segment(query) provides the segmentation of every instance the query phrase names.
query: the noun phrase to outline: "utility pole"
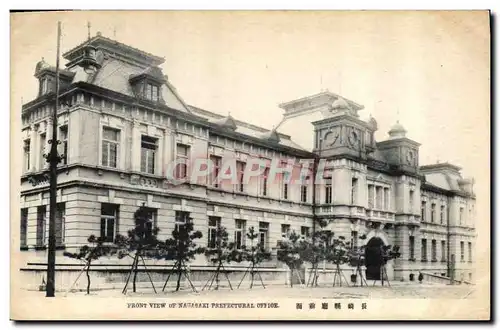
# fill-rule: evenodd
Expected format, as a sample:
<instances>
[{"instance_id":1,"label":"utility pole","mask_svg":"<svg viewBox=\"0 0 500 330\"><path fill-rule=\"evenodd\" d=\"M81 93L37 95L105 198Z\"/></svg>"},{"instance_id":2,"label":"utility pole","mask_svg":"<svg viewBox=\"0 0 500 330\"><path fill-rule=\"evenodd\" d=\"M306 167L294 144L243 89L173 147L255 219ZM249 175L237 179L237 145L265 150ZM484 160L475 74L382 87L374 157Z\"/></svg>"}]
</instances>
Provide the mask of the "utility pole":
<instances>
[{"instance_id":1,"label":"utility pole","mask_svg":"<svg viewBox=\"0 0 500 330\"><path fill-rule=\"evenodd\" d=\"M57 115L59 104L59 66L60 48L61 26L61 22L58 22L57 37L57 50L56 67L55 106L52 115L52 139L48 142L51 146L49 154L47 156L47 161L49 162L50 184L50 202L49 225L47 273L46 297L55 297L55 250L56 246L55 227L55 218L57 205L56 201L57 191L57 166L60 161L57 148L59 142L57 139Z\"/></svg>"}]
</instances>

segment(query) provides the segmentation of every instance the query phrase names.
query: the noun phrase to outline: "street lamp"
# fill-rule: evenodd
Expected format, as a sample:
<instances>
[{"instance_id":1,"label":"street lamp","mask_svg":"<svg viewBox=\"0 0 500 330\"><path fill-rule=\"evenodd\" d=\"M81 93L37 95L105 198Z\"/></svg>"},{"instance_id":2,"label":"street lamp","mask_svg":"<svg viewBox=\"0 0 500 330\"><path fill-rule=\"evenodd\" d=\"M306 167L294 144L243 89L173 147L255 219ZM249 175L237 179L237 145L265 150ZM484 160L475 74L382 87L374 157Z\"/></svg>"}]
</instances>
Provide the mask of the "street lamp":
<instances>
[{"instance_id":1,"label":"street lamp","mask_svg":"<svg viewBox=\"0 0 500 330\"><path fill-rule=\"evenodd\" d=\"M55 106L52 115L52 138L48 142L51 146L49 154L45 156L49 164L50 196L49 231L48 244L47 276L46 297L55 297L55 251L56 247L55 226L55 219L57 203L56 197L57 195L57 166L61 159L59 155L57 145L61 143L57 139L57 115L59 104L59 62L61 27L61 22L58 22L57 39L56 77Z\"/></svg>"}]
</instances>

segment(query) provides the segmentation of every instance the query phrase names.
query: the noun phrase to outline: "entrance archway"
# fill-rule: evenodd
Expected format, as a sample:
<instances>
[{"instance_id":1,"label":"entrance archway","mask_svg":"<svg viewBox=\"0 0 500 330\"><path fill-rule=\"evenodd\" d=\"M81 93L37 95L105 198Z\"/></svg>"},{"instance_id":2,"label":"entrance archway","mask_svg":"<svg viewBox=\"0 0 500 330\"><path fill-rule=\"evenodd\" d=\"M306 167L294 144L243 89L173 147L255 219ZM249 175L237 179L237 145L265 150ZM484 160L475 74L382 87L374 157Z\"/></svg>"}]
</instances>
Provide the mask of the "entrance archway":
<instances>
[{"instance_id":1,"label":"entrance archway","mask_svg":"<svg viewBox=\"0 0 500 330\"><path fill-rule=\"evenodd\" d=\"M377 237L372 237L368 242L365 249L365 255L366 277L367 280L381 280L381 272L380 270L383 263L382 250L384 243L381 238Z\"/></svg>"}]
</instances>

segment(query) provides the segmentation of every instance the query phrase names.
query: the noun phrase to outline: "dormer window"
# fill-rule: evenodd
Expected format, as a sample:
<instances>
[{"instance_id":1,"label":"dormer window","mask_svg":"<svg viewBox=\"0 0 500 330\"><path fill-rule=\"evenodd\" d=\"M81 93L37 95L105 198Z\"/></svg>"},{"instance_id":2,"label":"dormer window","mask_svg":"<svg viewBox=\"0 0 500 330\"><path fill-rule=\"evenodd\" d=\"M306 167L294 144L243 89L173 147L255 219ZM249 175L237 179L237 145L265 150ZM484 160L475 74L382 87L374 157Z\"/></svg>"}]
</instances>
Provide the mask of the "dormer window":
<instances>
[{"instance_id":1,"label":"dormer window","mask_svg":"<svg viewBox=\"0 0 500 330\"><path fill-rule=\"evenodd\" d=\"M149 83L147 83L146 87L145 98L153 102L158 102L159 100L159 87L160 86Z\"/></svg>"},{"instance_id":2,"label":"dormer window","mask_svg":"<svg viewBox=\"0 0 500 330\"><path fill-rule=\"evenodd\" d=\"M55 92L56 72L56 68L46 63L43 58L40 62L38 62L35 68L35 72L34 76L39 80L39 96L45 95L51 92ZM59 70L60 86L61 89L65 87L70 84L75 74L76 73L66 70L63 69Z\"/></svg>"},{"instance_id":3,"label":"dormer window","mask_svg":"<svg viewBox=\"0 0 500 330\"><path fill-rule=\"evenodd\" d=\"M156 67L149 67L141 72L131 75L129 79L135 94L137 97L152 102L162 102L161 91L161 85L166 83L166 79L163 75L160 68Z\"/></svg>"}]
</instances>

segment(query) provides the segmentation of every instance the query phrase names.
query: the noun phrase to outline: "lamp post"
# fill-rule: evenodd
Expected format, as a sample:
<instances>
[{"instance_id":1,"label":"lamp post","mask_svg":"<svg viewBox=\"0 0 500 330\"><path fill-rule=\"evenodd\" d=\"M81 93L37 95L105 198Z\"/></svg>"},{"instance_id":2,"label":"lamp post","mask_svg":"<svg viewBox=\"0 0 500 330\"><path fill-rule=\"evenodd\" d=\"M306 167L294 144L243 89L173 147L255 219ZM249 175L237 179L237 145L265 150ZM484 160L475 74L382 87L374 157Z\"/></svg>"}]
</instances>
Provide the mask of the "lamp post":
<instances>
[{"instance_id":1,"label":"lamp post","mask_svg":"<svg viewBox=\"0 0 500 330\"><path fill-rule=\"evenodd\" d=\"M57 145L60 143L57 139L57 115L59 104L59 56L60 48L61 22L58 21L57 38L56 78L55 87L55 106L52 115L52 138L48 142L51 146L49 154L46 157L49 164L50 190L50 202L49 225L48 250L47 273L46 297L55 297L55 251L56 247L55 226L55 219L57 203L56 199L57 193L57 166L61 159L58 154Z\"/></svg>"}]
</instances>

